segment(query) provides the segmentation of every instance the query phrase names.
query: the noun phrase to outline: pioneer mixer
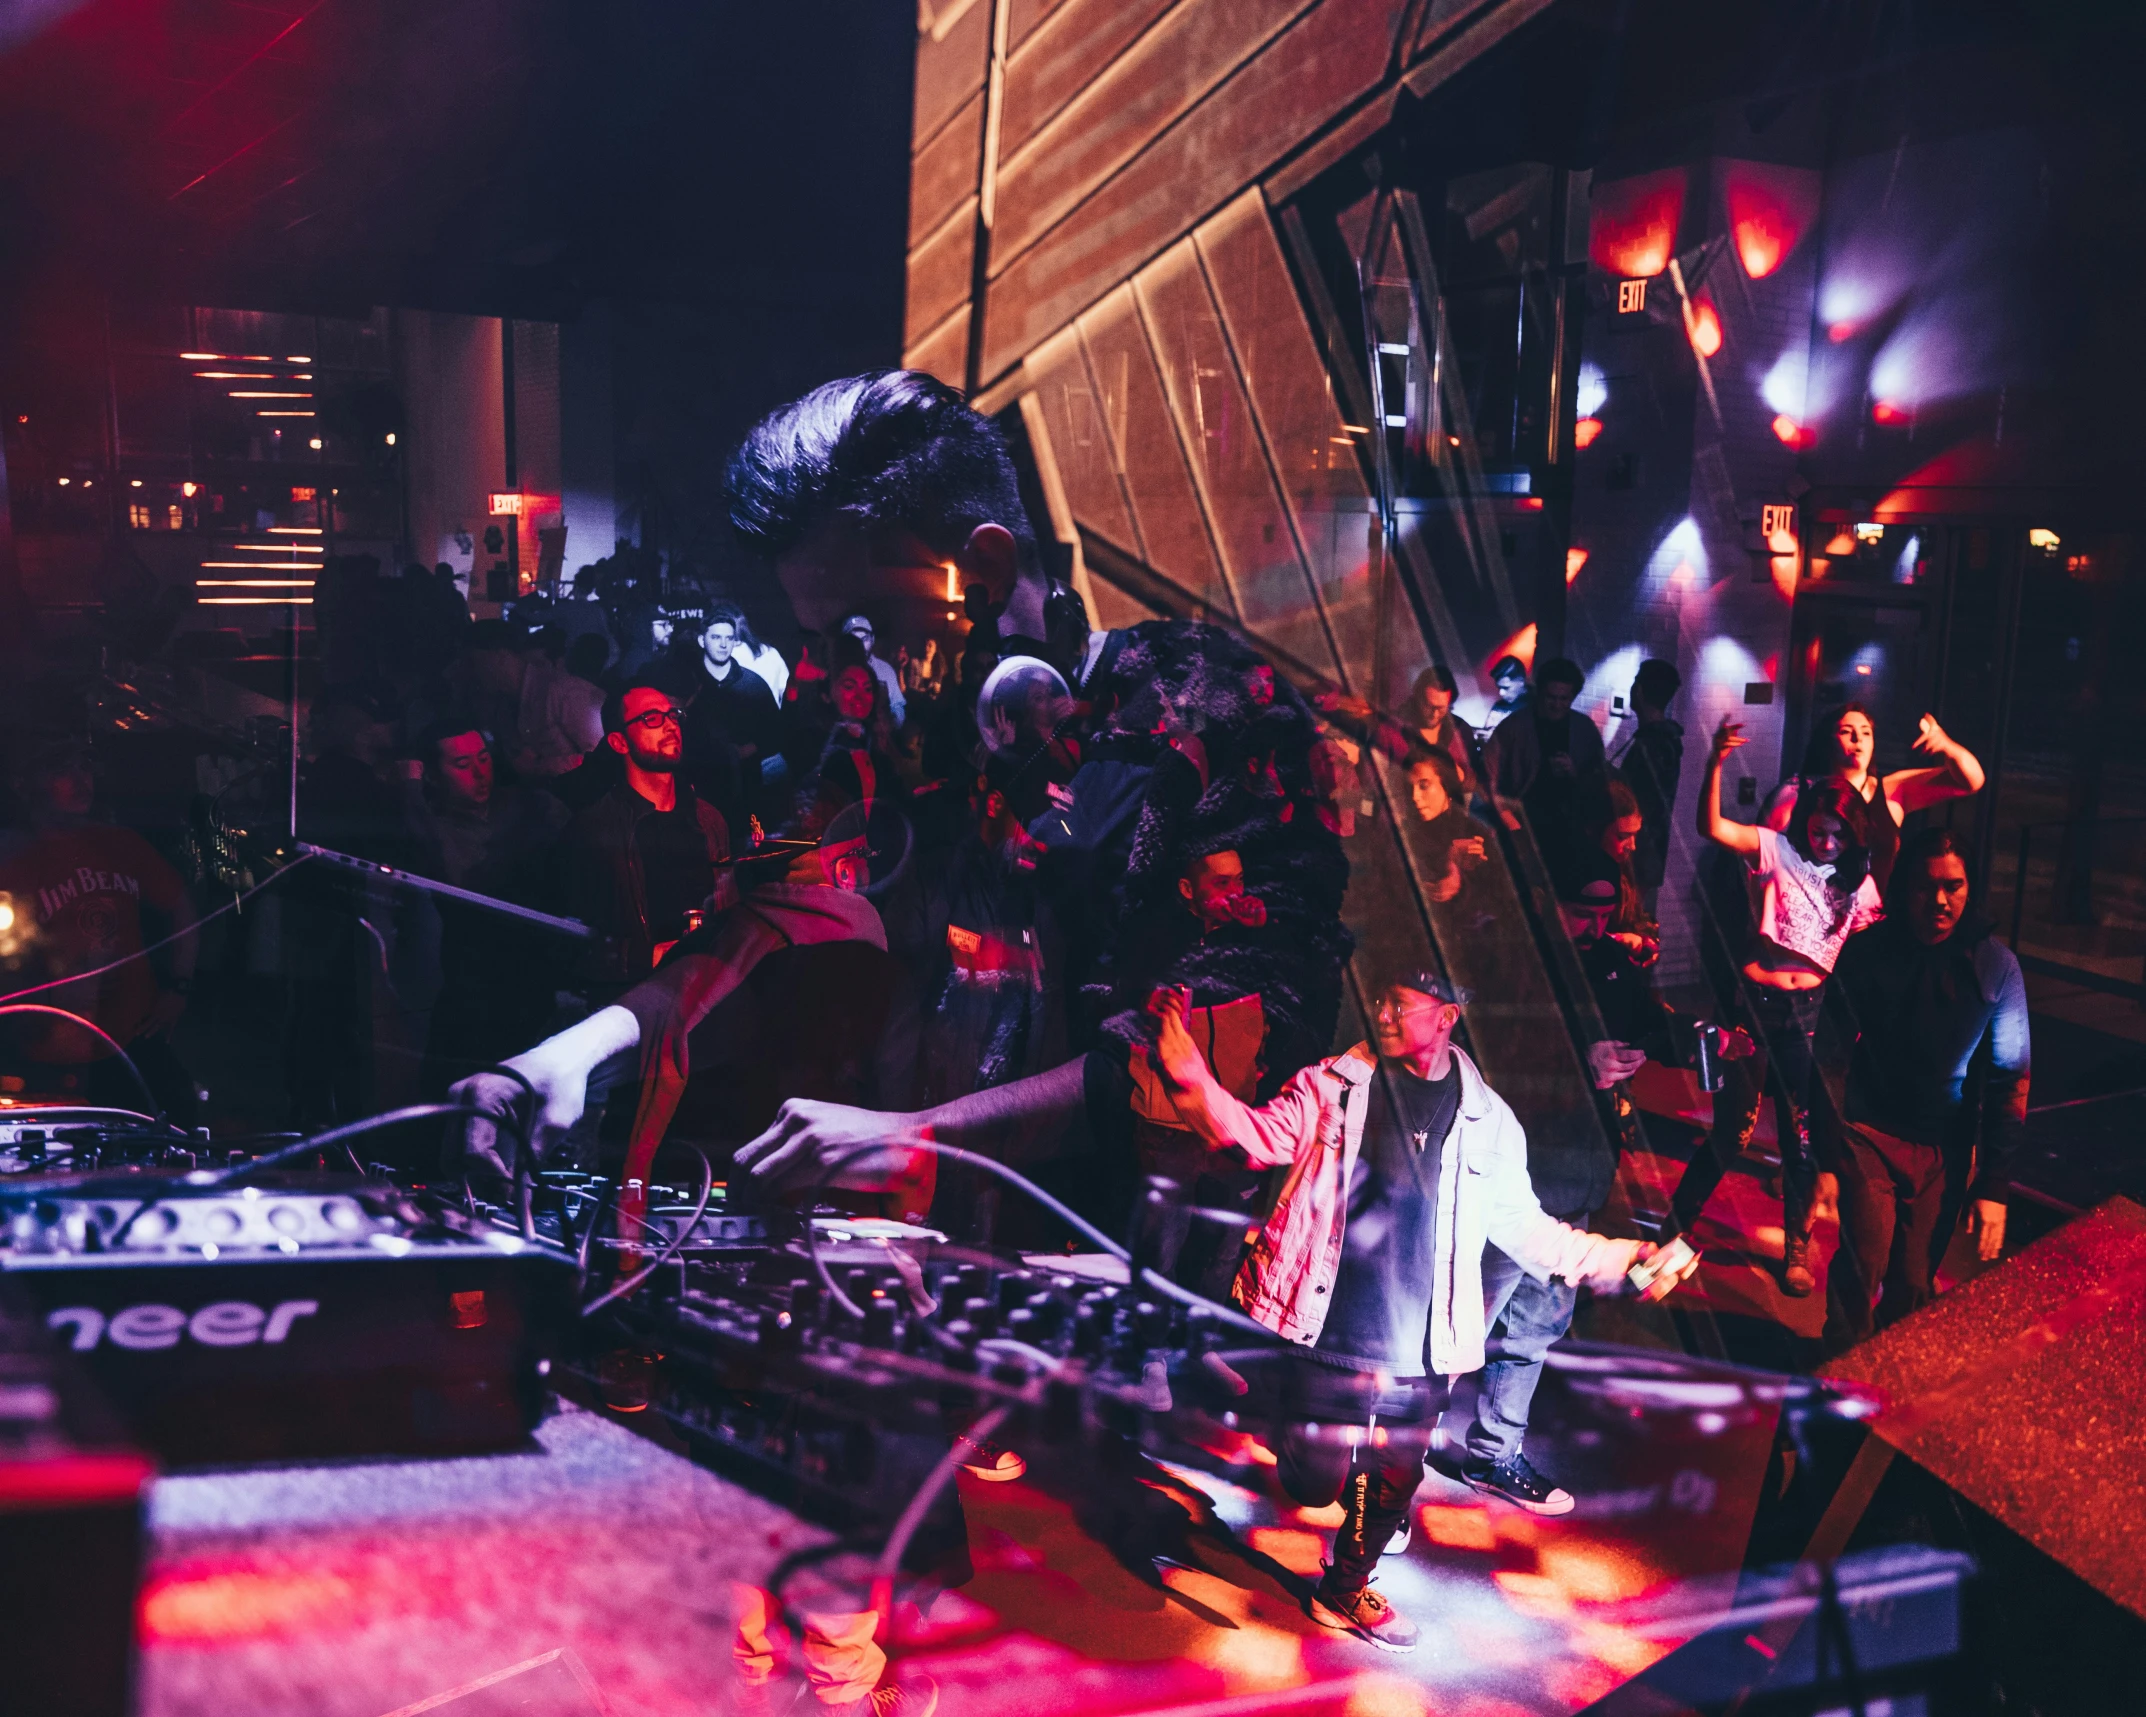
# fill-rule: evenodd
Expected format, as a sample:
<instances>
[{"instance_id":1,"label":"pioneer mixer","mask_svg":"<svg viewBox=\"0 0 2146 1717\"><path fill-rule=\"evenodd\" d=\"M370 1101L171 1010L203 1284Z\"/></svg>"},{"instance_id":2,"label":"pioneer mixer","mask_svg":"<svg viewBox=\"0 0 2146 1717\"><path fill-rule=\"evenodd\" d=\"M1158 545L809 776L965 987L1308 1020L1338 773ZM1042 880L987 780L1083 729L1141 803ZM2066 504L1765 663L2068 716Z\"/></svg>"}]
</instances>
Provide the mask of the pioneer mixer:
<instances>
[{"instance_id":1,"label":"pioneer mixer","mask_svg":"<svg viewBox=\"0 0 2146 1717\"><path fill-rule=\"evenodd\" d=\"M0 1178L0 1273L65 1345L143 1443L170 1464L388 1453L451 1452L512 1446L538 1420L554 1342L571 1322L576 1275L572 1254L465 1216L452 1205L351 1176L275 1169L242 1186L198 1169L110 1166L89 1174ZM73 1154L112 1157L114 1145L76 1137Z\"/></svg>"}]
</instances>

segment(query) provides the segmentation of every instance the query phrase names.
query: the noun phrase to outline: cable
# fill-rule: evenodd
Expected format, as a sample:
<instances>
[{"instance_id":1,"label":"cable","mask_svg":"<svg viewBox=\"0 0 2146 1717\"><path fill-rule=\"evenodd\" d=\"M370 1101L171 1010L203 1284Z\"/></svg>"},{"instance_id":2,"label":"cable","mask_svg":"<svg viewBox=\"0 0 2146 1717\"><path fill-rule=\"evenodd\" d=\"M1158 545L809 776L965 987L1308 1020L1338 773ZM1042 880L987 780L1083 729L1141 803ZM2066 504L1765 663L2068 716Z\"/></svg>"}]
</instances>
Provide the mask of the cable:
<instances>
[{"instance_id":1,"label":"cable","mask_svg":"<svg viewBox=\"0 0 2146 1717\"><path fill-rule=\"evenodd\" d=\"M699 1193L691 1216L661 1252L650 1262L582 1308L580 1315L585 1318L634 1291L677 1253L696 1229L711 1199L714 1183L712 1162L698 1146L684 1145L700 1159L702 1176Z\"/></svg>"},{"instance_id":2,"label":"cable","mask_svg":"<svg viewBox=\"0 0 2146 1717\"><path fill-rule=\"evenodd\" d=\"M107 1045L125 1068L140 1093L147 1101L147 1114L155 1123L166 1123L165 1110L136 1064L117 1040L94 1022L72 1011L47 1004L17 1002L10 1000L0 1001L0 1016L32 1014L62 1019L79 1026ZM76 982L75 977L61 982ZM80 977L96 975L88 972ZM35 993L25 990L17 994Z\"/></svg>"},{"instance_id":3,"label":"cable","mask_svg":"<svg viewBox=\"0 0 2146 1717\"><path fill-rule=\"evenodd\" d=\"M515 1188L517 1213L523 1239L533 1243L536 1238L533 1218L534 1156L537 1123L542 1107L542 1098L526 1075L503 1063L496 1063L476 1070L470 1077L495 1074L518 1084L529 1101L529 1113L520 1123L520 1148L515 1156Z\"/></svg>"},{"instance_id":4,"label":"cable","mask_svg":"<svg viewBox=\"0 0 2146 1717\"><path fill-rule=\"evenodd\" d=\"M104 1242L106 1250L117 1248L144 1214L181 1192L189 1195L221 1189L259 1171L274 1168L370 1132L409 1121L450 1114L478 1114L463 1104L417 1104L368 1117L304 1138L278 1150L219 1171L195 1171L183 1177L181 1185L157 1191L139 1203ZM498 1123L499 1117L485 1117Z\"/></svg>"},{"instance_id":5,"label":"cable","mask_svg":"<svg viewBox=\"0 0 2146 1717\"><path fill-rule=\"evenodd\" d=\"M895 1144L905 1148L922 1149L946 1160L986 1171L1017 1187L1070 1227L1128 1266L1135 1280L1191 1308L1213 1314L1232 1327L1270 1341L1275 1333L1236 1310L1181 1287L1152 1269L1132 1269L1131 1253L1047 1192L997 1159L928 1139L906 1138L855 1146L823 1162L811 1183L818 1187L845 1164ZM819 1255L814 1225L809 1216L805 1224L808 1256L834 1300L852 1316L862 1319L863 1313L838 1286Z\"/></svg>"},{"instance_id":6,"label":"cable","mask_svg":"<svg viewBox=\"0 0 2146 1717\"><path fill-rule=\"evenodd\" d=\"M311 855L301 853L282 865L270 875L211 912L193 921L190 925L140 949L98 967L24 988L0 997L0 1004L5 1004L52 989L94 978L155 952L199 931L204 926L225 914L238 909L243 903L287 874Z\"/></svg>"},{"instance_id":7,"label":"cable","mask_svg":"<svg viewBox=\"0 0 2146 1717\"><path fill-rule=\"evenodd\" d=\"M904 1509L886 1543L875 1567L871 1593L871 1606L884 1621L891 1618L893 1582L902 1556L929 1509L963 1461L965 1444L971 1449L989 1441L1013 1409L1007 1404L991 1410L957 1437Z\"/></svg>"}]
</instances>

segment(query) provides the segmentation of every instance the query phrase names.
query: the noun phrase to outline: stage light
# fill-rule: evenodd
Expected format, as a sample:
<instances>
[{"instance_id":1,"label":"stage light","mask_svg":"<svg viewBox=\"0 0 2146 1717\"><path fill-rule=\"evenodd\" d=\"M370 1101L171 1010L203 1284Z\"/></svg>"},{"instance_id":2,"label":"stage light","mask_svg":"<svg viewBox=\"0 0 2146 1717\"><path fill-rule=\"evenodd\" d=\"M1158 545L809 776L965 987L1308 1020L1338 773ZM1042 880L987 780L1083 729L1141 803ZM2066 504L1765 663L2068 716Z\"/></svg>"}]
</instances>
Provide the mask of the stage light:
<instances>
[{"instance_id":1,"label":"stage light","mask_svg":"<svg viewBox=\"0 0 2146 1717\"><path fill-rule=\"evenodd\" d=\"M291 356L285 360L290 364L309 363L314 360L309 356Z\"/></svg>"},{"instance_id":2,"label":"stage light","mask_svg":"<svg viewBox=\"0 0 2146 1717\"><path fill-rule=\"evenodd\" d=\"M1590 415L1576 420L1574 431L1575 447L1584 451L1597 439L1603 427L1600 420Z\"/></svg>"},{"instance_id":3,"label":"stage light","mask_svg":"<svg viewBox=\"0 0 2146 1717\"><path fill-rule=\"evenodd\" d=\"M225 354L200 352L183 352L177 355L184 361L224 361Z\"/></svg>"},{"instance_id":4,"label":"stage light","mask_svg":"<svg viewBox=\"0 0 2146 1717\"><path fill-rule=\"evenodd\" d=\"M1578 415L1582 418L1596 417L1606 403L1607 395L1606 379L1599 367L1591 363L1583 363L1579 371L1575 396L1575 404Z\"/></svg>"},{"instance_id":5,"label":"stage light","mask_svg":"<svg viewBox=\"0 0 2146 1717\"><path fill-rule=\"evenodd\" d=\"M93 480L89 479L84 479L81 486L87 489L93 486Z\"/></svg>"},{"instance_id":6,"label":"stage light","mask_svg":"<svg viewBox=\"0 0 2146 1717\"><path fill-rule=\"evenodd\" d=\"M57 478L58 486L69 486L72 479L65 477Z\"/></svg>"},{"instance_id":7,"label":"stage light","mask_svg":"<svg viewBox=\"0 0 2146 1717\"><path fill-rule=\"evenodd\" d=\"M1817 212L1821 181L1814 171L1735 160L1726 165L1725 194L1734 248L1748 277L1756 281L1774 272L1809 228Z\"/></svg>"},{"instance_id":8,"label":"stage light","mask_svg":"<svg viewBox=\"0 0 2146 1717\"><path fill-rule=\"evenodd\" d=\"M188 498L195 496L198 491L198 485L190 480L181 484L182 495Z\"/></svg>"},{"instance_id":9,"label":"stage light","mask_svg":"<svg viewBox=\"0 0 2146 1717\"><path fill-rule=\"evenodd\" d=\"M311 450L318 451L322 450L324 444L322 438L318 437L314 437L309 440L308 445Z\"/></svg>"},{"instance_id":10,"label":"stage light","mask_svg":"<svg viewBox=\"0 0 2146 1717\"><path fill-rule=\"evenodd\" d=\"M1595 185L1591 199L1589 258L1609 274L1626 278L1646 278L1663 273L1673 252L1687 184L1687 173L1681 168Z\"/></svg>"},{"instance_id":11,"label":"stage light","mask_svg":"<svg viewBox=\"0 0 2146 1717\"><path fill-rule=\"evenodd\" d=\"M1718 313L1710 300L1698 298L1691 301L1685 312L1686 327L1693 348L1701 357L1710 358L1718 353L1723 343L1723 333Z\"/></svg>"},{"instance_id":12,"label":"stage light","mask_svg":"<svg viewBox=\"0 0 2146 1717\"><path fill-rule=\"evenodd\" d=\"M1845 319L1829 324L1826 331L1829 342L1837 345L1845 343L1854 337L1858 330L1858 325Z\"/></svg>"},{"instance_id":13,"label":"stage light","mask_svg":"<svg viewBox=\"0 0 2146 1717\"><path fill-rule=\"evenodd\" d=\"M1785 444L1793 447L1797 444L1801 428L1787 415L1783 413L1775 416L1772 420L1771 427L1777 438Z\"/></svg>"},{"instance_id":14,"label":"stage light","mask_svg":"<svg viewBox=\"0 0 2146 1717\"><path fill-rule=\"evenodd\" d=\"M198 371L193 372L195 379L227 379L272 380L282 379L269 372L244 372Z\"/></svg>"},{"instance_id":15,"label":"stage light","mask_svg":"<svg viewBox=\"0 0 2146 1717\"><path fill-rule=\"evenodd\" d=\"M1565 564L1565 575L1568 586L1574 582L1589 559L1589 551L1583 547L1574 546L1567 550Z\"/></svg>"},{"instance_id":16,"label":"stage light","mask_svg":"<svg viewBox=\"0 0 2146 1717\"><path fill-rule=\"evenodd\" d=\"M945 600L949 602L958 602L961 598L958 567L955 563L949 562L945 564L946 580Z\"/></svg>"},{"instance_id":17,"label":"stage light","mask_svg":"<svg viewBox=\"0 0 2146 1717\"><path fill-rule=\"evenodd\" d=\"M2061 546L2061 539L2055 531L2047 528L2037 527L2029 529L2028 540L2031 547L2047 551L2053 551Z\"/></svg>"},{"instance_id":18,"label":"stage light","mask_svg":"<svg viewBox=\"0 0 2146 1717\"><path fill-rule=\"evenodd\" d=\"M234 399L309 399L315 396L309 391L235 390L231 390L227 396Z\"/></svg>"},{"instance_id":19,"label":"stage light","mask_svg":"<svg viewBox=\"0 0 2146 1717\"><path fill-rule=\"evenodd\" d=\"M143 486L143 480L137 478L130 480L130 487L139 488Z\"/></svg>"},{"instance_id":20,"label":"stage light","mask_svg":"<svg viewBox=\"0 0 2146 1717\"><path fill-rule=\"evenodd\" d=\"M1855 553L1857 544L1855 540L1847 530L1843 529L1836 532L1826 544L1823 551L1827 556L1850 556Z\"/></svg>"},{"instance_id":21,"label":"stage light","mask_svg":"<svg viewBox=\"0 0 2146 1717\"><path fill-rule=\"evenodd\" d=\"M1873 402L1871 415L1874 422L1880 425L1895 426L1907 423L1912 415L1910 409L1891 400L1879 399Z\"/></svg>"},{"instance_id":22,"label":"stage light","mask_svg":"<svg viewBox=\"0 0 2146 1717\"><path fill-rule=\"evenodd\" d=\"M394 447L397 443L397 435L393 432L387 432L384 438L385 444L389 447Z\"/></svg>"},{"instance_id":23,"label":"stage light","mask_svg":"<svg viewBox=\"0 0 2146 1717\"><path fill-rule=\"evenodd\" d=\"M1872 673L1871 665L1867 663L1856 664L1856 673L1860 675L1867 676Z\"/></svg>"}]
</instances>

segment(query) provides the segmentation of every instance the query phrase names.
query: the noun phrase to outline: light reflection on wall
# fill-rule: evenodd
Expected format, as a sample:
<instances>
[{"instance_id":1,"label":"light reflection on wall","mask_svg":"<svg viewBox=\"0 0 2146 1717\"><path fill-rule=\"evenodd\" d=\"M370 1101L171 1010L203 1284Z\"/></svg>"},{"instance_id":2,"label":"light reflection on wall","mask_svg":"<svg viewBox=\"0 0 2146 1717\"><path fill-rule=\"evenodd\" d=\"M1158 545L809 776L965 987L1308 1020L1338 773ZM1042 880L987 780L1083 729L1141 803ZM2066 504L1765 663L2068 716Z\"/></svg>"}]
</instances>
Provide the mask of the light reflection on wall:
<instances>
[{"instance_id":1,"label":"light reflection on wall","mask_svg":"<svg viewBox=\"0 0 2146 1717\"><path fill-rule=\"evenodd\" d=\"M1681 591L1705 588L1708 582L1708 560L1702 534L1696 521L1688 515L1670 529L1649 558L1645 576L1655 586L1665 582Z\"/></svg>"}]
</instances>

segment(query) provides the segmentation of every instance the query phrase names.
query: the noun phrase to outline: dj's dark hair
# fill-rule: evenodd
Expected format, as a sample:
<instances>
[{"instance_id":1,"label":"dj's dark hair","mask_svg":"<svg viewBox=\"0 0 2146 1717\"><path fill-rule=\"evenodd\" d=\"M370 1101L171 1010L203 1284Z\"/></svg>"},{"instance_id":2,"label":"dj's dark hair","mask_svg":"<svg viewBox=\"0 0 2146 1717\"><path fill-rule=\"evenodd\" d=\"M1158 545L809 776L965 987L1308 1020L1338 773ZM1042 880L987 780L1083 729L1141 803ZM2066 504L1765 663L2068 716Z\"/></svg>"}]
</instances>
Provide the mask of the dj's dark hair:
<instances>
[{"instance_id":1,"label":"dj's dark hair","mask_svg":"<svg viewBox=\"0 0 2146 1717\"><path fill-rule=\"evenodd\" d=\"M1489 677L1493 682L1501 678L1517 676L1525 680L1528 676L1527 666L1515 655L1507 654L1499 658L1491 667Z\"/></svg>"},{"instance_id":2,"label":"dj's dark hair","mask_svg":"<svg viewBox=\"0 0 2146 1717\"><path fill-rule=\"evenodd\" d=\"M773 559L789 550L826 518L845 513L863 525L901 525L944 556L958 555L978 525L995 522L1014 534L1023 565L1036 565L1037 548L1007 447L997 427L971 409L959 391L916 371L876 371L828 383L768 415L748 433L726 469L726 489L731 523L746 544Z\"/></svg>"}]
</instances>

